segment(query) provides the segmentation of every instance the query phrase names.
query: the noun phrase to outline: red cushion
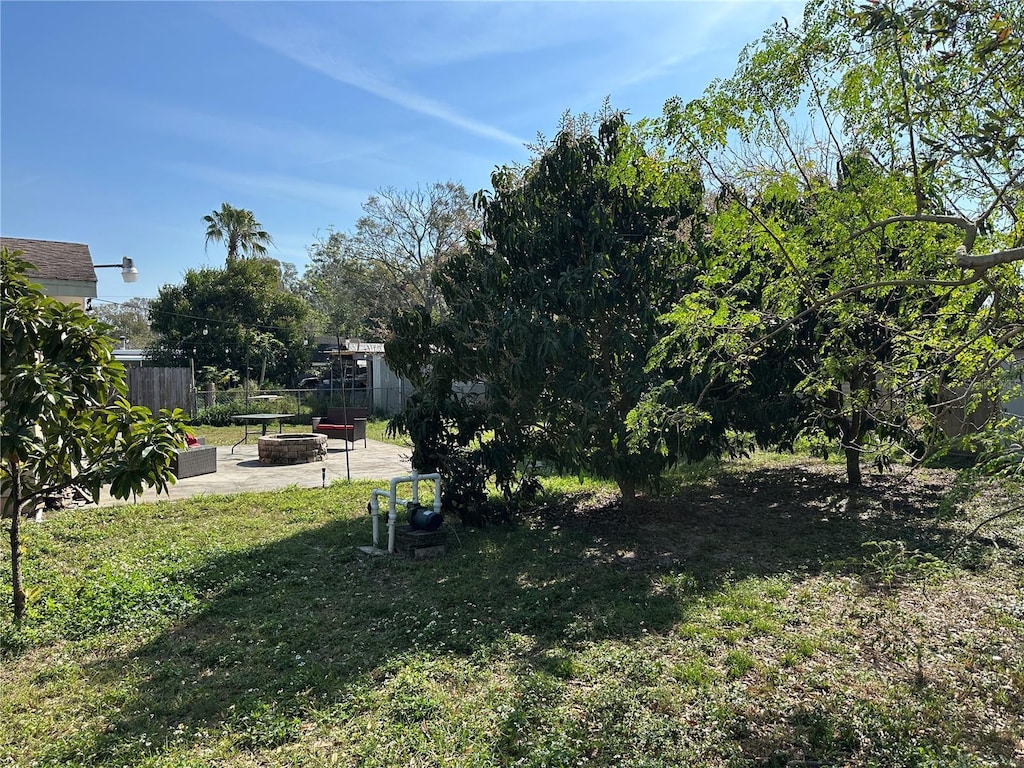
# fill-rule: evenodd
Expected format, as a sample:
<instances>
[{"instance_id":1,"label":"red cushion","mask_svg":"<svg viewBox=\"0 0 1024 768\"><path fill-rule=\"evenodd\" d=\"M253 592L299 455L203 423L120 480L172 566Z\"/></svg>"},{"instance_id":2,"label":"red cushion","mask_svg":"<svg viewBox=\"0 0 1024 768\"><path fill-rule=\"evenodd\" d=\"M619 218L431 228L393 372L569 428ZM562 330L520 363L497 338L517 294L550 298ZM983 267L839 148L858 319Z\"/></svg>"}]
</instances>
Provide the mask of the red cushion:
<instances>
[{"instance_id":1,"label":"red cushion","mask_svg":"<svg viewBox=\"0 0 1024 768\"><path fill-rule=\"evenodd\" d=\"M200 444L199 440L194 436L190 434L186 434L186 444L188 448L199 446Z\"/></svg>"}]
</instances>

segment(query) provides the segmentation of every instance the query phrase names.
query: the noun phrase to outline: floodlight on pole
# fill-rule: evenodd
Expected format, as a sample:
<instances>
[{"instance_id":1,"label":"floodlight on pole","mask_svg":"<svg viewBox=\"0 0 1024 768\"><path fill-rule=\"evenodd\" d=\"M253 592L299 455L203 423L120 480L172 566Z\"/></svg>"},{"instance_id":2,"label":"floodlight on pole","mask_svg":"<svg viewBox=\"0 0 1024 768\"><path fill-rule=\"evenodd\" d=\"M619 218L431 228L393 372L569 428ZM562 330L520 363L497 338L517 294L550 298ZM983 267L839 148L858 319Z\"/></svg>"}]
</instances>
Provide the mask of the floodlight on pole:
<instances>
[{"instance_id":1,"label":"floodlight on pole","mask_svg":"<svg viewBox=\"0 0 1024 768\"><path fill-rule=\"evenodd\" d=\"M122 277L125 283L132 283L137 281L138 275L138 271L132 258L124 256L121 263L115 264L102 264L92 265L96 268L120 268L122 271Z\"/></svg>"}]
</instances>

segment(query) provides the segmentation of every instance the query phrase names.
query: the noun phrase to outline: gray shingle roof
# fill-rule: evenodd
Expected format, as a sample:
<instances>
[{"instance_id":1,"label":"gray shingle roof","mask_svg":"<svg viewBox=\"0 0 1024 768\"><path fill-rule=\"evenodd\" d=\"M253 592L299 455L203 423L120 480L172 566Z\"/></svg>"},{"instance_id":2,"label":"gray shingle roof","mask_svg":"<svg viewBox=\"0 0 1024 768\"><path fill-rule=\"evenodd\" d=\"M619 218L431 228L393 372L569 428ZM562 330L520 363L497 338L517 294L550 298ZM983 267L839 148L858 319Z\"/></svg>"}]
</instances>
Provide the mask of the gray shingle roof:
<instances>
[{"instance_id":1,"label":"gray shingle roof","mask_svg":"<svg viewBox=\"0 0 1024 768\"><path fill-rule=\"evenodd\" d=\"M0 244L12 251L17 250L23 251L22 258L35 265L36 271L30 271L29 275L42 279L55 280L96 282L97 279L88 245L77 243L2 237Z\"/></svg>"}]
</instances>

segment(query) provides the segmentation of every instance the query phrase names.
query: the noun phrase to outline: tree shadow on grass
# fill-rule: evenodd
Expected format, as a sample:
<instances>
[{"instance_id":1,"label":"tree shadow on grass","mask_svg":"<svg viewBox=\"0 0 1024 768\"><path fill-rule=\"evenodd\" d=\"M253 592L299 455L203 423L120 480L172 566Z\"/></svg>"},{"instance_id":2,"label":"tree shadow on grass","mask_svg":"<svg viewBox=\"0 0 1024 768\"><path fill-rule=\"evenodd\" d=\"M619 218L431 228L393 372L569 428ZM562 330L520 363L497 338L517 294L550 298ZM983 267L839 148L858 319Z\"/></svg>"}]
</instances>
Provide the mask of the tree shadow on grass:
<instances>
[{"instance_id":1,"label":"tree shadow on grass","mask_svg":"<svg viewBox=\"0 0 1024 768\"><path fill-rule=\"evenodd\" d=\"M998 755L1007 765L1012 764L1017 746L1010 729L998 729L975 713L965 712L963 722L943 722L944 738L936 738L933 731L920 732L920 724L947 711L948 703L963 693L957 687L933 683L916 695L896 701L878 701L846 694L804 702L783 717L765 723L766 713L753 714L746 730L737 741L747 764L754 768L783 768L787 766L818 767L854 764L905 766L930 765L977 765L969 756L981 744L990 755ZM905 734L917 731L917 737L911 740Z\"/></svg>"},{"instance_id":2,"label":"tree shadow on grass","mask_svg":"<svg viewBox=\"0 0 1024 768\"><path fill-rule=\"evenodd\" d=\"M136 761L170 744L199 744L230 734L239 748L262 748L300 738L305 714L347 701L388 679L398 661L422 650L474 658L514 638L524 638L540 671L561 663L557 650L584 642L628 639L670 631L694 603L729 582L749 577L816 573L861 555L864 540L899 539L914 547L938 549L948 544L949 531L933 523L946 486L943 481L876 482L854 497L841 490L834 472L790 467L724 474L707 486L685 489L671 498L643 500L637 510L624 511L617 502L555 505L517 529L460 530L447 557L429 562L370 556L356 550L369 536L368 519L338 520L263 547L211 559L202 570L184 575L198 592L212 595L201 612L124 657L101 661L89 673L96 680L127 667L142 672L138 692L104 731L85 731L53 746L47 757L59 762L101 765ZM695 587L684 594L652 588L660 578L689 574Z\"/></svg>"},{"instance_id":3,"label":"tree shadow on grass","mask_svg":"<svg viewBox=\"0 0 1024 768\"><path fill-rule=\"evenodd\" d=\"M685 565L717 582L723 571L731 571L737 578L793 573L814 573L861 558L866 541L896 540L905 542L908 549L941 554L948 551L954 535L950 528L941 524L939 514L952 478L948 473L871 475L862 489L847 489L840 469L826 464L807 464L798 466L767 467L739 472L719 471L709 483L683 488L669 498L647 500L634 518L637 558Z\"/></svg>"}]
</instances>

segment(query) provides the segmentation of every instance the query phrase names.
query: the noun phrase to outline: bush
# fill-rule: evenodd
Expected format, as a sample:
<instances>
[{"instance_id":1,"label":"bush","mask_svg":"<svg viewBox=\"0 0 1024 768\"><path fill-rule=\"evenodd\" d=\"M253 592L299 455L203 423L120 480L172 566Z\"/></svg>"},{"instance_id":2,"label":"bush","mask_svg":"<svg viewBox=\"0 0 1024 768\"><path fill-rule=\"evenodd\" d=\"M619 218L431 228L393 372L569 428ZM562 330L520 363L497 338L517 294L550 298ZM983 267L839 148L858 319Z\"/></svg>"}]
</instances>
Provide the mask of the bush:
<instances>
[{"instance_id":1,"label":"bush","mask_svg":"<svg viewBox=\"0 0 1024 768\"><path fill-rule=\"evenodd\" d=\"M244 411L244 403L234 400L230 400L199 409L192 423L197 426L230 426L233 422L233 416L240 414Z\"/></svg>"}]
</instances>

